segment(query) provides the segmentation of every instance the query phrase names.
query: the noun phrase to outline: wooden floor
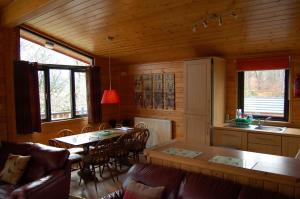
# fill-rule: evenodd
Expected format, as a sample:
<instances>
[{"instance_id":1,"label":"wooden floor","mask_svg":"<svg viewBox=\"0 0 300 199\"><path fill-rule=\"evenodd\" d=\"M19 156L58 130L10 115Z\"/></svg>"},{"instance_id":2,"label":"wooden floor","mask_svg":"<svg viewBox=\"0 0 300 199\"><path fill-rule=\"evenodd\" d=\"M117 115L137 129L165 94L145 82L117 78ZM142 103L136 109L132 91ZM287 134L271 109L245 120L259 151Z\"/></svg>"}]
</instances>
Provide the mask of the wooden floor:
<instances>
[{"instance_id":1,"label":"wooden floor","mask_svg":"<svg viewBox=\"0 0 300 199\"><path fill-rule=\"evenodd\" d=\"M94 182L90 182L85 185L82 181L80 185L79 184L79 177L77 173L79 171L73 171L71 175L70 194L70 199L76 199L80 198L89 199L97 199L107 194L115 191L116 190L121 186L126 175L126 171L129 169L125 166L122 170L122 174L118 174L118 180L115 184L112 179L112 178L109 177L109 172L105 171L103 175L103 180L101 177L100 179L98 168L97 171L97 177L99 181L97 183L97 191L96 191Z\"/></svg>"},{"instance_id":2,"label":"wooden floor","mask_svg":"<svg viewBox=\"0 0 300 199\"><path fill-rule=\"evenodd\" d=\"M103 175L103 180L99 175L99 171L97 167L96 171L97 173L96 175L99 181L97 183L97 191L96 191L94 182L90 182L85 185L82 181L80 185L79 184L79 177L77 173L79 171L73 171L71 175L70 194L70 198L68 199L98 199L107 194L113 192L118 189L121 188L122 184L126 177L126 172L128 171L129 167L123 166L121 171L119 175L118 176L118 180L115 184L112 179L112 177L111 179L109 173L106 168ZM146 162L146 161L143 155L141 155L140 158L140 162ZM133 165L135 163L131 161L130 161ZM117 172L113 174L117 175Z\"/></svg>"}]
</instances>

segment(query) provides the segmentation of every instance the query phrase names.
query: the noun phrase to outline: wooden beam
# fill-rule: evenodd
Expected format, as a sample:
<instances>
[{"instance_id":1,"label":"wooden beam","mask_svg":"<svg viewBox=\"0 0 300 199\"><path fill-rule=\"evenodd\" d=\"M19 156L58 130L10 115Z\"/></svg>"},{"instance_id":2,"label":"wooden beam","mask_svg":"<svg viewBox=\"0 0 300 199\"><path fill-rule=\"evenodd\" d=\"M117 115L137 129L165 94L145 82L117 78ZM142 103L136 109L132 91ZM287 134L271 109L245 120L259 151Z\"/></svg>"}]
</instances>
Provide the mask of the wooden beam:
<instances>
[{"instance_id":1,"label":"wooden beam","mask_svg":"<svg viewBox=\"0 0 300 199\"><path fill-rule=\"evenodd\" d=\"M2 13L0 17L1 17L0 26L5 27L14 27L19 25L33 18L41 15L57 7L59 7L71 1L72 0L25 0L27 1L21 0L14 0L14 1L4 8Z\"/></svg>"}]
</instances>

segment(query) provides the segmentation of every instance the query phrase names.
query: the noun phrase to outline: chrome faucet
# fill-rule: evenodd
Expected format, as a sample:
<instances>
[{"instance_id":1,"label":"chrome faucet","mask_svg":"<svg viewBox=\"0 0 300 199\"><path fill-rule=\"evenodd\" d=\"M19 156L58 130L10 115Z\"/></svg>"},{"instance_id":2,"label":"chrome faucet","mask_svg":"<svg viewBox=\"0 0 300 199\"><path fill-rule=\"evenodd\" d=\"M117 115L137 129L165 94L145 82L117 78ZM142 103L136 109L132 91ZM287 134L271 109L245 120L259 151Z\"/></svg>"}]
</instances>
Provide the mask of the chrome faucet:
<instances>
[{"instance_id":1,"label":"chrome faucet","mask_svg":"<svg viewBox=\"0 0 300 199\"><path fill-rule=\"evenodd\" d=\"M257 122L258 128L262 128L266 120L269 120L273 117L268 117L264 119L265 120L258 119L258 124Z\"/></svg>"}]
</instances>

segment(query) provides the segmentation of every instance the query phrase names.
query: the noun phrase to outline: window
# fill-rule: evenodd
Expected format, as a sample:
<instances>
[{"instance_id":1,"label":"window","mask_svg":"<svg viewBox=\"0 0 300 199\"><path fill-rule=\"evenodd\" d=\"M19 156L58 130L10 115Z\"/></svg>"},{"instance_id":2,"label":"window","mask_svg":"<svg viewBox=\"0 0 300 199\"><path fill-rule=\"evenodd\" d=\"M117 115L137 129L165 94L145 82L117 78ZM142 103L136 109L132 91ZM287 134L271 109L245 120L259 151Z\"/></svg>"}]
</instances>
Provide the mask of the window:
<instances>
[{"instance_id":1,"label":"window","mask_svg":"<svg viewBox=\"0 0 300 199\"><path fill-rule=\"evenodd\" d=\"M75 99L76 105L75 109L76 111L76 115L86 115L87 113L87 99L86 82L86 73L84 72L76 72L74 73L75 83Z\"/></svg>"},{"instance_id":2,"label":"window","mask_svg":"<svg viewBox=\"0 0 300 199\"><path fill-rule=\"evenodd\" d=\"M40 105L41 119L44 121L52 121L87 116L87 104L86 73L86 69L89 64L73 58L56 51L49 49L25 39L26 38L20 38L20 50L21 60L39 63L38 79L39 81L39 91Z\"/></svg>"},{"instance_id":3,"label":"window","mask_svg":"<svg viewBox=\"0 0 300 199\"><path fill-rule=\"evenodd\" d=\"M288 121L288 109L289 105L288 98L288 83L289 71L284 69L274 70L265 70L249 71L239 72L238 77L239 106L243 111L246 116L250 114L254 116L254 118L262 118L271 117L271 120L275 120Z\"/></svg>"}]
</instances>

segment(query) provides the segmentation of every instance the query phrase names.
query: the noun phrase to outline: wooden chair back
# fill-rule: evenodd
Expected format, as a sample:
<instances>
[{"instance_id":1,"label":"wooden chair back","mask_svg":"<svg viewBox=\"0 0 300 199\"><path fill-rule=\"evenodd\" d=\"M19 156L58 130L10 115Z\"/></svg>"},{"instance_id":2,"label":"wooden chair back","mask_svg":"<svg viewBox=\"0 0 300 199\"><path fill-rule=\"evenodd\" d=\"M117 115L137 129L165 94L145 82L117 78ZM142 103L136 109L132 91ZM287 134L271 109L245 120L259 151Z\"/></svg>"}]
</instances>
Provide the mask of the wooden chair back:
<instances>
[{"instance_id":1,"label":"wooden chair back","mask_svg":"<svg viewBox=\"0 0 300 199\"><path fill-rule=\"evenodd\" d=\"M149 138L150 134L149 130L148 129L144 129L138 128L140 129L135 129L133 133L134 134L133 139L133 145L142 149L139 150L143 150L146 146L146 144Z\"/></svg>"},{"instance_id":2,"label":"wooden chair back","mask_svg":"<svg viewBox=\"0 0 300 199\"><path fill-rule=\"evenodd\" d=\"M137 123L134 127L134 128L143 129L147 129L148 128L146 124L147 123L141 122Z\"/></svg>"},{"instance_id":3,"label":"wooden chair back","mask_svg":"<svg viewBox=\"0 0 300 199\"><path fill-rule=\"evenodd\" d=\"M90 132L97 131L97 128L96 128L92 126L86 126L82 128L81 133L85 133Z\"/></svg>"},{"instance_id":4,"label":"wooden chair back","mask_svg":"<svg viewBox=\"0 0 300 199\"><path fill-rule=\"evenodd\" d=\"M73 147L69 145L55 140L53 139L49 139L51 140L48 140L49 145L52 146L60 148L64 148L68 149ZM75 134L74 132L68 129L64 129L60 130L57 134L56 137L61 137L70 136Z\"/></svg>"},{"instance_id":5,"label":"wooden chair back","mask_svg":"<svg viewBox=\"0 0 300 199\"><path fill-rule=\"evenodd\" d=\"M89 164L94 164L94 165L98 164L102 164L107 163L110 161L110 156L112 152L112 140L106 139L107 140L102 140L98 142L97 143L94 148L94 149L90 151L90 152L85 159L86 162L88 158Z\"/></svg>"},{"instance_id":6,"label":"wooden chair back","mask_svg":"<svg viewBox=\"0 0 300 199\"><path fill-rule=\"evenodd\" d=\"M101 130L110 129L111 127L108 123L104 122L105 123L101 123L99 127L100 132Z\"/></svg>"},{"instance_id":7,"label":"wooden chair back","mask_svg":"<svg viewBox=\"0 0 300 199\"><path fill-rule=\"evenodd\" d=\"M74 135L75 133L69 129L64 129L60 130L57 134L56 137L62 137Z\"/></svg>"}]
</instances>

